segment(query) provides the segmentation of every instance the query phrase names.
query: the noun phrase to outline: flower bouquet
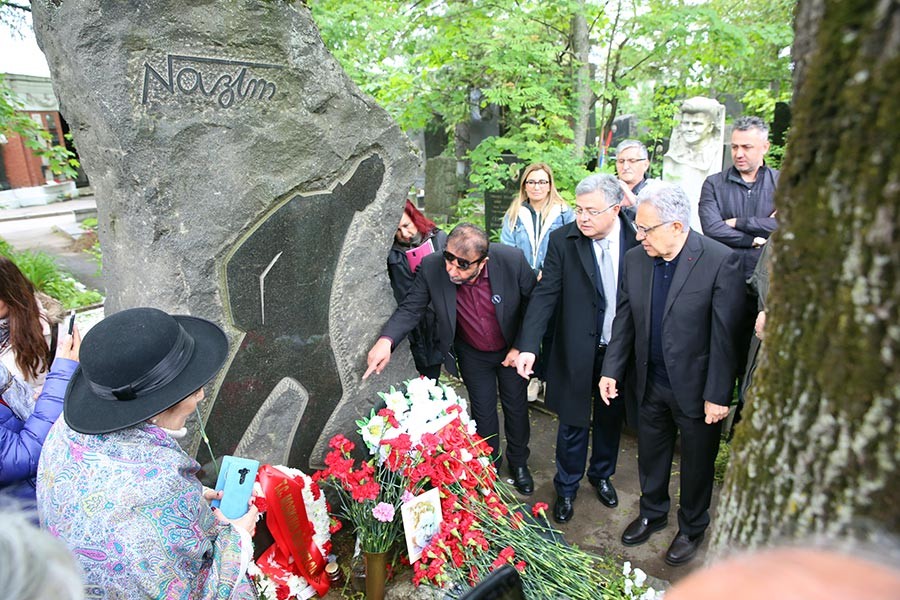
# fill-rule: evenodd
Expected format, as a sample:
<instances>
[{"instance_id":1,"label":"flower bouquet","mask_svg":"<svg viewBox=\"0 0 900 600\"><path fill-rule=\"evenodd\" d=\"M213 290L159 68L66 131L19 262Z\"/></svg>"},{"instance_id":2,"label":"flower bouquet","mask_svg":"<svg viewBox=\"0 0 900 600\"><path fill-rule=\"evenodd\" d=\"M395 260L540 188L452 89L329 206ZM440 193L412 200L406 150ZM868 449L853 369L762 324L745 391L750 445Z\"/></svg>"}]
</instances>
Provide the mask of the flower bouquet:
<instances>
[{"instance_id":1,"label":"flower bouquet","mask_svg":"<svg viewBox=\"0 0 900 600\"><path fill-rule=\"evenodd\" d=\"M315 595L324 596L329 588L329 581L324 572L325 558L331 551L331 533L336 530L331 521L328 504L318 485L309 476L298 470L280 466L265 465L260 468L255 486L254 503L261 512L267 515L267 525L275 541L247 570L262 600L304 600Z\"/></svg>"},{"instance_id":2,"label":"flower bouquet","mask_svg":"<svg viewBox=\"0 0 900 600\"><path fill-rule=\"evenodd\" d=\"M315 479L333 482L342 494L342 515L351 521L364 548L387 548L401 535L400 522L395 516L399 507L428 486L439 489L443 520L437 533L423 550L421 559L414 563L414 583L440 586L449 598L461 596L493 570L508 562L520 571L526 598L538 599L562 597L584 599L632 597L624 593L622 577L611 561L568 545L546 520L546 504L538 503L529 512L516 500L507 484L499 482L491 457L491 447L475 432L475 424L468 416L466 401L449 388L423 377L406 383L406 393L393 389L381 395L387 407L358 422L359 432L372 458L358 467L349 456L355 445L341 435L332 439L325 471L316 474ZM634 580L628 587L629 594L641 589Z\"/></svg>"}]
</instances>

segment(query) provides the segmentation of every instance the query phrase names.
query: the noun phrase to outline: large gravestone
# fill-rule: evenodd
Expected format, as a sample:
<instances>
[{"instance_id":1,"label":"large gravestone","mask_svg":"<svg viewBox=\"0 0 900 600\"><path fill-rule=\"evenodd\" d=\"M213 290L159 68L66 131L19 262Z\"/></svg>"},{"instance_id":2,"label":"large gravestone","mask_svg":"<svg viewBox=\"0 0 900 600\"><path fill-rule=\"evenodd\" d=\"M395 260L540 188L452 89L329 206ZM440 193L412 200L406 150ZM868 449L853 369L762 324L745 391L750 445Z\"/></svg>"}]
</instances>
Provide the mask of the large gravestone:
<instances>
[{"instance_id":1,"label":"large gravestone","mask_svg":"<svg viewBox=\"0 0 900 600\"><path fill-rule=\"evenodd\" d=\"M205 317L222 324L232 340L232 353L203 406L214 453L236 452L266 461L303 467L319 464L329 437L355 428L354 420L369 412L377 397L375 391L412 374L408 351L400 350L387 371L364 385L360 380L367 350L393 308L384 260L416 167L409 142L389 116L356 88L324 47L307 8L282 2L191 3L157 0L137 4L103 0L63 2L33 1L35 31L50 65L56 92L97 195L109 312L140 304Z\"/></svg>"}]
</instances>

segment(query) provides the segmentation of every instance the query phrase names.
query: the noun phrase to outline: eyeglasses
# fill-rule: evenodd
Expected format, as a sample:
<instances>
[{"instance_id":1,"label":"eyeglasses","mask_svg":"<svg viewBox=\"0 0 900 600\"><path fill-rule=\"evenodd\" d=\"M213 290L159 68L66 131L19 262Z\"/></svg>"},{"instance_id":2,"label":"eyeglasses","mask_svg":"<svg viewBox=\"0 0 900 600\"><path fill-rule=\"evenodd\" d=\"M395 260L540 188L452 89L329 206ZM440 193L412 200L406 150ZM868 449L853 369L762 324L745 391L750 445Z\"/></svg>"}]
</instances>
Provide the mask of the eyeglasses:
<instances>
[{"instance_id":1,"label":"eyeglasses","mask_svg":"<svg viewBox=\"0 0 900 600\"><path fill-rule=\"evenodd\" d=\"M550 182L547 180L534 180L530 179L525 181L525 185L530 186L544 186L549 184Z\"/></svg>"},{"instance_id":2,"label":"eyeglasses","mask_svg":"<svg viewBox=\"0 0 900 600\"><path fill-rule=\"evenodd\" d=\"M641 162L649 159L645 158L633 158L629 159L623 158L617 158L616 163L623 166L626 162L630 165L634 165L636 163Z\"/></svg>"},{"instance_id":3,"label":"eyeglasses","mask_svg":"<svg viewBox=\"0 0 900 600\"><path fill-rule=\"evenodd\" d=\"M672 223L674 221L664 221L656 225L649 227L645 227L637 224L633 224L636 233L641 234L646 237L649 234L656 229L664 225Z\"/></svg>"},{"instance_id":4,"label":"eyeglasses","mask_svg":"<svg viewBox=\"0 0 900 600\"><path fill-rule=\"evenodd\" d=\"M602 210L588 209L584 209L581 207L576 207L574 210L576 217L581 217L585 214L593 218L599 216L604 213L620 205L616 203Z\"/></svg>"},{"instance_id":5,"label":"eyeglasses","mask_svg":"<svg viewBox=\"0 0 900 600\"><path fill-rule=\"evenodd\" d=\"M482 262L487 256L486 254L476 260L470 261L456 256L448 251L443 251L443 256L446 262L453 264L455 262L457 267L462 270L468 269L472 266Z\"/></svg>"}]
</instances>

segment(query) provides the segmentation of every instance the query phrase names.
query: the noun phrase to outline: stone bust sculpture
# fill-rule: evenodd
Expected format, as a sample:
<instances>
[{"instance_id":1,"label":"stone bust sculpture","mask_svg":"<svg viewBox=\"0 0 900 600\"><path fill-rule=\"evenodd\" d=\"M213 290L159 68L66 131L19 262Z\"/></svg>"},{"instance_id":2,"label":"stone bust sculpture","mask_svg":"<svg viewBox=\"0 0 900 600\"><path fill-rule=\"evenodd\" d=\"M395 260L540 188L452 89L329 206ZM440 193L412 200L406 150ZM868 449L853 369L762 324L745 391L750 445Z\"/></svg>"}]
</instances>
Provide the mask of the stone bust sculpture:
<instances>
[{"instance_id":1,"label":"stone bust sculpture","mask_svg":"<svg viewBox=\"0 0 900 600\"><path fill-rule=\"evenodd\" d=\"M706 177L722 170L724 115L724 106L712 98L694 97L684 101L681 107L681 118L679 123L673 130L668 151L663 158L663 180L679 184L684 189L692 203L692 228L701 231L697 211L701 187Z\"/></svg>"}]
</instances>

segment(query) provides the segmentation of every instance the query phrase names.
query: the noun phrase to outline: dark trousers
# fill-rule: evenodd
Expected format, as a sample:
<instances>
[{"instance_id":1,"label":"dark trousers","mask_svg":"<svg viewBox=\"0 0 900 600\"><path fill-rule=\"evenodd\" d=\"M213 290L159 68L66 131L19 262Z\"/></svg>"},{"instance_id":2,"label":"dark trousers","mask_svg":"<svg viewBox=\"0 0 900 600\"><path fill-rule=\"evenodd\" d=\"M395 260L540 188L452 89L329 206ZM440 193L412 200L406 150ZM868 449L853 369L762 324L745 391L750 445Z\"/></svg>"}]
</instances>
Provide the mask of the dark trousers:
<instances>
[{"instance_id":1,"label":"dark trousers","mask_svg":"<svg viewBox=\"0 0 900 600\"><path fill-rule=\"evenodd\" d=\"M554 486L558 495L574 497L585 472L589 440L593 431L592 450L587 472L589 481L595 485L602 479L608 478L615 473L622 425L624 417L624 402L622 393L607 406L600 397L598 385L605 351L604 347L596 349L592 378L592 422L590 427L580 427L559 423L556 446L556 464L557 470L554 480Z\"/></svg>"},{"instance_id":2,"label":"dark trousers","mask_svg":"<svg viewBox=\"0 0 900 600\"><path fill-rule=\"evenodd\" d=\"M417 370L421 376L430 379L437 381L439 379L441 371L441 364L432 365L421 367L417 365Z\"/></svg>"},{"instance_id":3,"label":"dark trousers","mask_svg":"<svg viewBox=\"0 0 900 600\"><path fill-rule=\"evenodd\" d=\"M507 354L506 350L495 352L483 352L473 348L460 340L456 340L455 347L460 373L469 395L470 415L476 420L477 433L490 444L495 464L499 464L500 456L499 425L497 406L498 387L504 419L504 426L507 444L506 454L510 467L526 466L529 455L530 424L527 405L527 381L517 374L515 367L505 367L501 365Z\"/></svg>"},{"instance_id":4,"label":"dark trousers","mask_svg":"<svg viewBox=\"0 0 900 600\"><path fill-rule=\"evenodd\" d=\"M738 363L736 369L738 380L738 404L731 424L736 425L741 419L741 413L743 408L744 400L746 369L751 341L754 337L756 318L758 314L758 297L748 286L748 292L744 299L744 303L740 315L740 320L735 331L735 340Z\"/></svg>"},{"instance_id":5,"label":"dark trousers","mask_svg":"<svg viewBox=\"0 0 900 600\"><path fill-rule=\"evenodd\" d=\"M739 390L743 390L743 381L745 376L748 353L750 347L750 343L754 336L755 324L758 313L758 299L755 292L751 292L748 287L748 294L744 296L744 303L740 315L740 321L735 331L735 339L738 362L736 369L739 382ZM739 399L742 404L743 400L741 395Z\"/></svg>"},{"instance_id":6,"label":"dark trousers","mask_svg":"<svg viewBox=\"0 0 900 600\"><path fill-rule=\"evenodd\" d=\"M713 486L715 461L719 445L721 422L710 425L706 424L703 417L693 418L686 416L680 409L670 388L656 383L651 378L639 410L638 447L638 463L641 488L640 515L649 519L655 519L667 515L670 507L669 482L677 432L681 433L680 507L678 511L679 531L690 536L695 536L705 531L710 521L709 512Z\"/></svg>"}]
</instances>

